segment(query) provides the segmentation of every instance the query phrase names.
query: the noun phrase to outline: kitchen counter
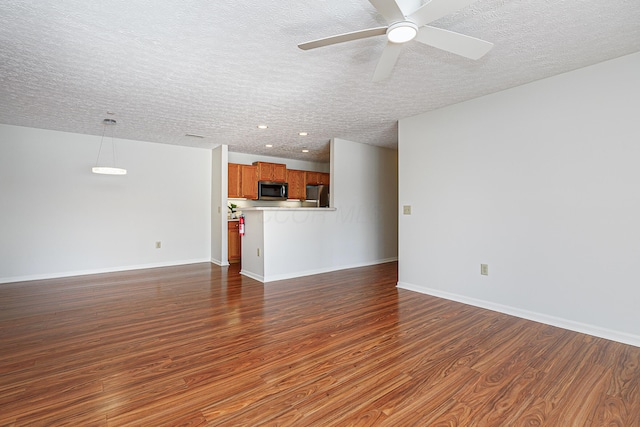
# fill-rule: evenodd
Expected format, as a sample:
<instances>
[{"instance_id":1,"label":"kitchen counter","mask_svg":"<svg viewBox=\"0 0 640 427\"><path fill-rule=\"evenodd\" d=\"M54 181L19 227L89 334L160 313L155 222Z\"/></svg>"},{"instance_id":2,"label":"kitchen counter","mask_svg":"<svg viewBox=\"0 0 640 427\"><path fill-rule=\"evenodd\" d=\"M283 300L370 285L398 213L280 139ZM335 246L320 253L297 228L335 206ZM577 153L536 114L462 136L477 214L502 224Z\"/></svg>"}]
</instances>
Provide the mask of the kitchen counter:
<instances>
[{"instance_id":1,"label":"kitchen counter","mask_svg":"<svg viewBox=\"0 0 640 427\"><path fill-rule=\"evenodd\" d=\"M334 207L246 207L241 210L246 211L335 211L338 210Z\"/></svg>"}]
</instances>

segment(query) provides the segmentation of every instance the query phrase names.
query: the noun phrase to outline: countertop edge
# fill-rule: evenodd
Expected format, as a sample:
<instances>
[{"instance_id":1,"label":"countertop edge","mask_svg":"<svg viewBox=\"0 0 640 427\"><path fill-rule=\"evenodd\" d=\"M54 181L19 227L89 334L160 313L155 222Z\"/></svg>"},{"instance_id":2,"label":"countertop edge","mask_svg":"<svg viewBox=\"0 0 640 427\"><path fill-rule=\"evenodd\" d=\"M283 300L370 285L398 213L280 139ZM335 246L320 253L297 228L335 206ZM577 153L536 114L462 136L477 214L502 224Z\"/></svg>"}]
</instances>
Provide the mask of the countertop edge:
<instances>
[{"instance_id":1,"label":"countertop edge","mask_svg":"<svg viewBox=\"0 0 640 427\"><path fill-rule=\"evenodd\" d=\"M334 207L324 207L322 208L314 207L258 207L248 207L240 209L243 211L313 211L324 212L331 211L335 211L338 209Z\"/></svg>"}]
</instances>

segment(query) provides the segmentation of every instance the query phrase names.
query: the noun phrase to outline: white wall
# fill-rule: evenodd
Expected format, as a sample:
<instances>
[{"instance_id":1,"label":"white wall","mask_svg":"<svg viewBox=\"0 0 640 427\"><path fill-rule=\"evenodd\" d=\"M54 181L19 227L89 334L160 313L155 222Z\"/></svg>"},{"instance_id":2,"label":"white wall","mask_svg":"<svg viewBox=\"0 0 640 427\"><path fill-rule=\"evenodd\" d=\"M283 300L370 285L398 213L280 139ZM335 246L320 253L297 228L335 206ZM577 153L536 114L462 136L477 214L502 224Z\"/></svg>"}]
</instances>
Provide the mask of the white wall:
<instances>
[{"instance_id":1,"label":"white wall","mask_svg":"<svg viewBox=\"0 0 640 427\"><path fill-rule=\"evenodd\" d=\"M266 156L233 152L228 152L228 158L230 163L243 164L249 165L258 161L274 163L281 163L286 164L288 169L306 170L310 171L325 172L329 172L329 163L317 162L282 158L278 157Z\"/></svg>"},{"instance_id":2,"label":"white wall","mask_svg":"<svg viewBox=\"0 0 640 427\"><path fill-rule=\"evenodd\" d=\"M638 53L400 121L399 134L400 205L412 205L412 215L399 218L399 286L482 306L640 346L640 291L638 271L640 264L640 120L640 57ZM480 263L489 264L489 276L480 276Z\"/></svg>"},{"instance_id":3,"label":"white wall","mask_svg":"<svg viewBox=\"0 0 640 427\"><path fill-rule=\"evenodd\" d=\"M368 260L384 260L398 258L398 151L344 140L335 138L331 144L331 206L337 207L338 224L334 236L336 243L332 255L338 259L351 259L353 263L364 262Z\"/></svg>"},{"instance_id":4,"label":"white wall","mask_svg":"<svg viewBox=\"0 0 640 427\"><path fill-rule=\"evenodd\" d=\"M100 144L100 137L4 125L0 125L0 192L2 199L0 218L0 281L3 282L202 261L210 261L211 211L211 151L207 150L116 139L118 165L128 169L127 176L108 176L91 174ZM155 249L155 241L162 241L161 249Z\"/></svg>"},{"instance_id":5,"label":"white wall","mask_svg":"<svg viewBox=\"0 0 640 427\"><path fill-rule=\"evenodd\" d=\"M224 144L212 150L212 162L211 203L211 261L216 264L222 266L228 266L227 221L227 210L228 166L228 147Z\"/></svg>"},{"instance_id":6,"label":"white wall","mask_svg":"<svg viewBox=\"0 0 640 427\"><path fill-rule=\"evenodd\" d=\"M397 260L397 151L337 139L332 141L331 180L333 210L326 209L246 211L246 233L242 245L242 273L265 282ZM252 234L257 232L265 234L263 241ZM258 247L261 251L261 257L256 256Z\"/></svg>"}]
</instances>

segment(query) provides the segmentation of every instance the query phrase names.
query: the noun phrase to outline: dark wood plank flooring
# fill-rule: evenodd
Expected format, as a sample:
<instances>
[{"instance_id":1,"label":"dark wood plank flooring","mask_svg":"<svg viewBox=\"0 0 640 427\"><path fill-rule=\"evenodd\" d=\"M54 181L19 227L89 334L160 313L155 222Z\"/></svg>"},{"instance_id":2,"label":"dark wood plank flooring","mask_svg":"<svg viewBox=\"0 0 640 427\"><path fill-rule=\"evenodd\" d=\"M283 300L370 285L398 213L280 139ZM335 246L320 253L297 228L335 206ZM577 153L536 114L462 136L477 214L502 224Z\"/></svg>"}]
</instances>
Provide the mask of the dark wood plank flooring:
<instances>
[{"instance_id":1,"label":"dark wood plank flooring","mask_svg":"<svg viewBox=\"0 0 640 427\"><path fill-rule=\"evenodd\" d=\"M203 264L0 285L0 426L368 426L640 426L640 348L625 345L396 288L397 265L392 263L261 285L238 274L238 265L226 268Z\"/></svg>"}]
</instances>

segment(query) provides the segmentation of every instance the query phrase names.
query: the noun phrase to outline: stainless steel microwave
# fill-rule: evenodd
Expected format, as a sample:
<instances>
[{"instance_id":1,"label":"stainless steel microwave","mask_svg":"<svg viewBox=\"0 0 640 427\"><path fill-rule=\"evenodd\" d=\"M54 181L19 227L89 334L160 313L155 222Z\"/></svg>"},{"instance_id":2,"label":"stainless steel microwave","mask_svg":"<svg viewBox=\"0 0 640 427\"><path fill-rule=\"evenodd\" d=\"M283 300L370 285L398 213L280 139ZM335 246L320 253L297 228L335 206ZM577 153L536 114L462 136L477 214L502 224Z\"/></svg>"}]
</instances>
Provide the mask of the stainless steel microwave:
<instances>
[{"instance_id":1,"label":"stainless steel microwave","mask_svg":"<svg viewBox=\"0 0 640 427\"><path fill-rule=\"evenodd\" d=\"M288 196L288 183L281 183L262 181L258 181L258 200L287 200Z\"/></svg>"}]
</instances>

